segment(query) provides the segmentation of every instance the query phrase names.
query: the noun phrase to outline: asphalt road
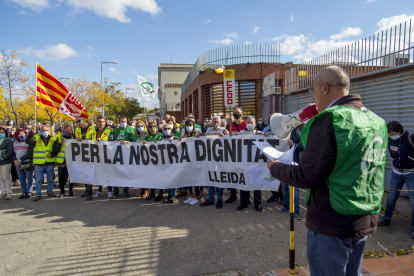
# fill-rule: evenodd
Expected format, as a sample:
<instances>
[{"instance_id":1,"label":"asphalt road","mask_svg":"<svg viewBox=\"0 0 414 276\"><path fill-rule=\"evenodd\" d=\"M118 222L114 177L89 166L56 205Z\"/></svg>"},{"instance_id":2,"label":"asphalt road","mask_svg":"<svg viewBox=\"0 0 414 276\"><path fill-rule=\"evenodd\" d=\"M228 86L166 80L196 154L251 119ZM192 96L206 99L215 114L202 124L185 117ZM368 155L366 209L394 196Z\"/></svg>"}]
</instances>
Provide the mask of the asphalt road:
<instances>
[{"instance_id":1,"label":"asphalt road","mask_svg":"<svg viewBox=\"0 0 414 276\"><path fill-rule=\"evenodd\" d=\"M289 213L278 213L282 206L275 203L266 204L266 199L270 196L270 192L262 192L263 212L257 212L252 205L242 211L235 210L239 203L225 204L219 211L213 206L202 207L198 205L190 206L181 203L187 198L181 198L171 205L146 200L135 197L140 189L130 189L131 198L122 198L122 189L120 199L109 200L104 197L87 202L81 195L84 191L83 186L75 186L74 197L56 198L46 198L45 184L41 201L35 202L30 199L17 199L21 188L14 188L13 200L0 200L0 275L201 275L226 271L240 271L239 275L257 275L275 269L288 267L289 231ZM407 198L401 198L396 205L400 213L393 217L392 225L382 228L373 236L391 250L406 248L412 243L409 237L411 211ZM305 220L295 221L296 262L300 265L306 265L306 235ZM382 250L369 239L365 249ZM301 213L305 218L304 191L301 191Z\"/></svg>"}]
</instances>

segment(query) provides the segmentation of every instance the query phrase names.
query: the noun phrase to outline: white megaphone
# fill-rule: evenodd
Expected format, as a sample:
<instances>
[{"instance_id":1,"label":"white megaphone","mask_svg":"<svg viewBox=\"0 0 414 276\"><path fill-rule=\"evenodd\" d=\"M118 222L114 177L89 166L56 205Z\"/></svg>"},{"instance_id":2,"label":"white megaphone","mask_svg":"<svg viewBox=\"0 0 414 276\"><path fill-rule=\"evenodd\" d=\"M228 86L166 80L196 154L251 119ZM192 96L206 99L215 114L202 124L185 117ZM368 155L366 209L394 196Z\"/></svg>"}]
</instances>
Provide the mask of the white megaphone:
<instances>
[{"instance_id":1,"label":"white megaphone","mask_svg":"<svg viewBox=\"0 0 414 276\"><path fill-rule=\"evenodd\" d=\"M270 119L270 127L274 135L276 135L280 139L286 139L290 136L291 131L301 124L312 118L319 113L319 112L315 104L309 104L304 108L294 113L287 115L285 115L278 113L273 114Z\"/></svg>"}]
</instances>

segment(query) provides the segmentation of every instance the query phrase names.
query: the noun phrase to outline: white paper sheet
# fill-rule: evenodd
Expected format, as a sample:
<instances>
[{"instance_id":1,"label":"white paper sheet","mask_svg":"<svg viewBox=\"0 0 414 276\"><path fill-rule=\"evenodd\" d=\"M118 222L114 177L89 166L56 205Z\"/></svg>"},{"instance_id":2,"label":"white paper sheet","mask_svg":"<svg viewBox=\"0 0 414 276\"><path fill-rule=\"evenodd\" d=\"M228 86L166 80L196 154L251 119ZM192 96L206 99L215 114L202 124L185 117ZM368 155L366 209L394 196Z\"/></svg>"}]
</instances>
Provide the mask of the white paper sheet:
<instances>
[{"instance_id":1,"label":"white paper sheet","mask_svg":"<svg viewBox=\"0 0 414 276\"><path fill-rule=\"evenodd\" d=\"M249 166L249 173L250 185L257 185L270 186L275 187L275 191L279 190L280 181L276 179L273 181L268 181L262 178L263 171L268 168L265 166L260 166L254 165L256 166Z\"/></svg>"},{"instance_id":2,"label":"white paper sheet","mask_svg":"<svg viewBox=\"0 0 414 276\"><path fill-rule=\"evenodd\" d=\"M289 151L285 152L281 152L277 150L273 147L267 142L253 142L263 153L267 158L271 160L278 159L281 163L289 165L293 164L293 155L295 147L292 147Z\"/></svg>"},{"instance_id":3,"label":"white paper sheet","mask_svg":"<svg viewBox=\"0 0 414 276\"><path fill-rule=\"evenodd\" d=\"M84 165L84 181L87 182L95 182L95 165Z\"/></svg>"}]
</instances>

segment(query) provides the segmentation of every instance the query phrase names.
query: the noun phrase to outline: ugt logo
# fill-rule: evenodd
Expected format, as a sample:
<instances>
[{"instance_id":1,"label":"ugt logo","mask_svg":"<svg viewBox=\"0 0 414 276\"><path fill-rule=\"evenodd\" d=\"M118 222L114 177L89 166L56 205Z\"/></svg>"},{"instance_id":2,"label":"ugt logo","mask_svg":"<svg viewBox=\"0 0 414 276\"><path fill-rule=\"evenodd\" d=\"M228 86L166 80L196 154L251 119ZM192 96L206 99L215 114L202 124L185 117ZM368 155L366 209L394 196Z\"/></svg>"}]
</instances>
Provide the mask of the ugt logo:
<instances>
[{"instance_id":1,"label":"ugt logo","mask_svg":"<svg viewBox=\"0 0 414 276\"><path fill-rule=\"evenodd\" d=\"M371 143L368 149L365 154L362 162L361 163L361 169L363 174L365 175L369 175L379 166L384 162L384 157L386 154L386 149L383 145L383 140L380 136L376 136ZM369 167L372 167L371 170L368 170Z\"/></svg>"}]
</instances>

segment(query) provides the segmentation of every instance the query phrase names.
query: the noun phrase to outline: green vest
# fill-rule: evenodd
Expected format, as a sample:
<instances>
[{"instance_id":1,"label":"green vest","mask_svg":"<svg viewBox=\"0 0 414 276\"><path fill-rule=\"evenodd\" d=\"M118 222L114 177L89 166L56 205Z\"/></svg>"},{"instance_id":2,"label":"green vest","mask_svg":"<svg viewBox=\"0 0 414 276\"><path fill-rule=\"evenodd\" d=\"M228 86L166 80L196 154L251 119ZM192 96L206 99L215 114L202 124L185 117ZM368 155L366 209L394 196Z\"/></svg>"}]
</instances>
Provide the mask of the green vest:
<instances>
[{"instance_id":1,"label":"green vest","mask_svg":"<svg viewBox=\"0 0 414 276\"><path fill-rule=\"evenodd\" d=\"M381 206L381 202L384 189L384 174L386 159L386 151L388 140L387 128L384 120L372 112L367 110L359 110L343 105L338 105L327 109L317 115L308 122L302 130L300 140L305 149L310 128L315 119L326 114L332 114L333 118L333 123L337 147L337 155L334 168L327 181L329 192L331 205L335 211L341 214L352 215L363 215L379 213ZM308 190L306 196L306 203L308 203L310 194L310 190Z\"/></svg>"},{"instance_id":2,"label":"green vest","mask_svg":"<svg viewBox=\"0 0 414 276\"><path fill-rule=\"evenodd\" d=\"M105 129L101 134L100 140L104 141L108 141L110 133L111 133L111 129ZM94 131L92 133L92 140L96 141L97 137L97 132L95 128Z\"/></svg>"},{"instance_id":3,"label":"green vest","mask_svg":"<svg viewBox=\"0 0 414 276\"><path fill-rule=\"evenodd\" d=\"M146 140L147 135L147 131L145 131L143 136L143 140L141 137L140 133L137 132L137 133L132 136L131 141L132 142L143 142L141 141Z\"/></svg>"},{"instance_id":4,"label":"green vest","mask_svg":"<svg viewBox=\"0 0 414 276\"><path fill-rule=\"evenodd\" d=\"M130 141L135 131L135 129L131 127L127 127L123 129L117 128L113 129L114 140L117 141L121 141L125 140L126 141Z\"/></svg>"},{"instance_id":5,"label":"green vest","mask_svg":"<svg viewBox=\"0 0 414 276\"><path fill-rule=\"evenodd\" d=\"M56 157L52 158L47 158L46 155L51 153L52 151L53 143L55 142L56 138L57 137L53 137L49 138L49 141L47 146L46 147L43 141L37 133L34 137L36 140L36 144L34 148L33 155L33 164L36 165L42 165L46 163L47 162L56 162Z\"/></svg>"},{"instance_id":6,"label":"green vest","mask_svg":"<svg viewBox=\"0 0 414 276\"><path fill-rule=\"evenodd\" d=\"M156 140L158 141L162 140L162 139L164 135L162 133L158 133L158 134L151 136L147 136L145 140L147 141L145 142L152 142Z\"/></svg>"}]
</instances>

